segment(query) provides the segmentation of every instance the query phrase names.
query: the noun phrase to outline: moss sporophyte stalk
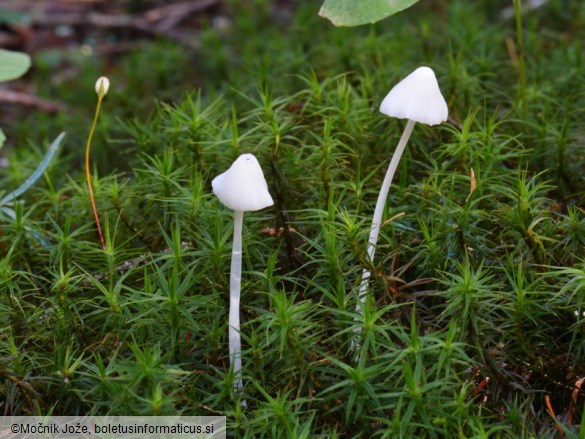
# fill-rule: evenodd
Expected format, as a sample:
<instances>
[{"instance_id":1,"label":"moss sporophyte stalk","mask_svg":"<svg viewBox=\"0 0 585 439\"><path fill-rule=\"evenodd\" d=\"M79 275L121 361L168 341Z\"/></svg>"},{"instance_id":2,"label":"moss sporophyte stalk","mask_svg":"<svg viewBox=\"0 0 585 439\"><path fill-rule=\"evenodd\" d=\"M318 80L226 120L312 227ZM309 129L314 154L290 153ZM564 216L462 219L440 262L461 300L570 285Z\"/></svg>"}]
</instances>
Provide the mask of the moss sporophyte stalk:
<instances>
[{"instance_id":1,"label":"moss sporophyte stalk","mask_svg":"<svg viewBox=\"0 0 585 439\"><path fill-rule=\"evenodd\" d=\"M109 79L106 77L101 77L96 81L95 88L98 98L95 114L93 120L92 126L89 133L86 146L85 163L85 170L89 196L96 225L101 245L104 250L106 249L105 243L100 223L97 207L95 201L91 179L90 162L90 150L92 138L96 127L102 101L109 89Z\"/></svg>"}]
</instances>

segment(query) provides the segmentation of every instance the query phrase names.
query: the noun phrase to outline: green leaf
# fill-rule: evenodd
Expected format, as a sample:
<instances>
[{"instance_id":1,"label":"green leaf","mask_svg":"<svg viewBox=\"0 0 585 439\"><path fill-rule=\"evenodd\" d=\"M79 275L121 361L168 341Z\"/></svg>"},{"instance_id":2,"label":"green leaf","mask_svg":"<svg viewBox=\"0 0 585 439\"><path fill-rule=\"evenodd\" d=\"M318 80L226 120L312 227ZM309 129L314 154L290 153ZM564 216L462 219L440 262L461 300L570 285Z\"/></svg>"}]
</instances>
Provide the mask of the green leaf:
<instances>
[{"instance_id":1,"label":"green leaf","mask_svg":"<svg viewBox=\"0 0 585 439\"><path fill-rule=\"evenodd\" d=\"M411 6L420 0L325 0L318 15L329 20L336 26L356 26L369 23L373 23L394 14Z\"/></svg>"},{"instance_id":2,"label":"green leaf","mask_svg":"<svg viewBox=\"0 0 585 439\"><path fill-rule=\"evenodd\" d=\"M0 49L0 81L6 81L18 78L24 74L29 68L31 64L31 60L28 54Z\"/></svg>"},{"instance_id":3,"label":"green leaf","mask_svg":"<svg viewBox=\"0 0 585 439\"><path fill-rule=\"evenodd\" d=\"M6 139L6 137L1 129L0 130L0 147L1 149Z\"/></svg>"},{"instance_id":4,"label":"green leaf","mask_svg":"<svg viewBox=\"0 0 585 439\"><path fill-rule=\"evenodd\" d=\"M48 151L43 158L36 169L25 181L25 182L14 191L0 199L0 207L12 201L18 197L31 187L40 177L44 173L58 150L65 135L64 131L56 138L50 146Z\"/></svg>"}]
</instances>

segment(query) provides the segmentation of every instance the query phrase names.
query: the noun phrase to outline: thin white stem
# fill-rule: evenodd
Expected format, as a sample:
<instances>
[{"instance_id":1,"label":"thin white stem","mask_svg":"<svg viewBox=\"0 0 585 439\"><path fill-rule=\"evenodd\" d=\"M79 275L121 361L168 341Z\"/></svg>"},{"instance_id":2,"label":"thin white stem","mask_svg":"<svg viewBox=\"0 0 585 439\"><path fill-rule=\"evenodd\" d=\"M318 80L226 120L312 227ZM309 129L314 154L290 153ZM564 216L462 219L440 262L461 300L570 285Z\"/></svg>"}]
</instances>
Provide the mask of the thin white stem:
<instances>
[{"instance_id":1,"label":"thin white stem","mask_svg":"<svg viewBox=\"0 0 585 439\"><path fill-rule=\"evenodd\" d=\"M229 320L229 349L230 363L233 367L236 378L234 382L234 390L239 391L243 388L241 373L241 348L240 325L240 301L241 279L242 253L242 229L244 212L236 210L234 213L234 228L230 280L230 297Z\"/></svg>"},{"instance_id":2,"label":"thin white stem","mask_svg":"<svg viewBox=\"0 0 585 439\"><path fill-rule=\"evenodd\" d=\"M392 181L402 155L416 122L409 119L396 149L392 157L389 167L387 171L378 197L375 209L370 233L367 252L370 261L374 261L375 250L379 234L386 201ZM364 269L362 276L359 294L359 302L355 309L363 316L363 307L365 302L368 285L371 274L369 270Z\"/></svg>"}]
</instances>

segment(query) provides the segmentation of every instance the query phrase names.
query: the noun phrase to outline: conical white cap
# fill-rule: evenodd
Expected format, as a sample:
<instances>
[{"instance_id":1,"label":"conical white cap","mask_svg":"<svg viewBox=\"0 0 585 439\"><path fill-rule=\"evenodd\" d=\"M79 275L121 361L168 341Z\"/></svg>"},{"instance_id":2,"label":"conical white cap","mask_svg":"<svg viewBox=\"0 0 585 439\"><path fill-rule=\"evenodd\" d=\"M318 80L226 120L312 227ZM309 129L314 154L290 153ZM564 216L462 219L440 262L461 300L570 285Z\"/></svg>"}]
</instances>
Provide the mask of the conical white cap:
<instances>
[{"instance_id":1,"label":"conical white cap","mask_svg":"<svg viewBox=\"0 0 585 439\"><path fill-rule=\"evenodd\" d=\"M441 93L434 73L432 69L428 67L420 67L413 72L396 85L391 90L382 102L379 111L393 117L404 119L404 118L429 125L434 125L439 124L447 120L448 114L448 109L447 104Z\"/></svg>"},{"instance_id":2,"label":"conical white cap","mask_svg":"<svg viewBox=\"0 0 585 439\"><path fill-rule=\"evenodd\" d=\"M250 154L242 154L232 165L227 171L219 175L212 180L212 187L214 193L224 205L234 210L243 211L255 211L274 204L273 200L268 191L268 187L261 168L258 161L254 155Z\"/></svg>"}]
</instances>

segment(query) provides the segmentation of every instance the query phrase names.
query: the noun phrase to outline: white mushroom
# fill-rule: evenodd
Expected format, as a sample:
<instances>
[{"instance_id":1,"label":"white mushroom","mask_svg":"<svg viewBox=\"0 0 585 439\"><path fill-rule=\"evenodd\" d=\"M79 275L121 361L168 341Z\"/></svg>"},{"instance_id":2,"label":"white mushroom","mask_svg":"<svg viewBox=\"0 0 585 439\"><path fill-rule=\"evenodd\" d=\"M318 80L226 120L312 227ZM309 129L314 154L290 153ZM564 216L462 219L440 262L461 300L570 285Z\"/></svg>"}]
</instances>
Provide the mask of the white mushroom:
<instances>
[{"instance_id":1,"label":"white mushroom","mask_svg":"<svg viewBox=\"0 0 585 439\"><path fill-rule=\"evenodd\" d=\"M395 86L391 90L381 103L380 112L392 117L408 119L407 123L401 138L392 158L386 174L377 200L372 223L367 251L370 260L373 261L385 205L391 183L401 157L416 122L432 125L440 124L448 119L448 108L446 102L441 93L433 70L428 67L419 67ZM369 270L364 269L362 277L359 294L359 302L356 310L363 316L363 305L365 301L369 278L371 274Z\"/></svg>"},{"instance_id":2,"label":"white mushroom","mask_svg":"<svg viewBox=\"0 0 585 439\"><path fill-rule=\"evenodd\" d=\"M255 211L273 205L273 201L268 191L268 187L261 168L255 156L251 154L242 154L227 171L214 178L212 182L213 192L224 205L234 210L234 230L231 265L230 286L229 333L229 349L230 363L233 367L236 378L234 388L238 391L242 390L240 319L239 310L241 282L242 247L242 228L244 211Z\"/></svg>"},{"instance_id":3,"label":"white mushroom","mask_svg":"<svg viewBox=\"0 0 585 439\"><path fill-rule=\"evenodd\" d=\"M256 211L269 206L273 205L273 201L268 191L268 187L261 168L255 156L251 154L242 154L232 165L227 171L219 175L213 179L212 184L213 192L225 206L237 211Z\"/></svg>"},{"instance_id":4,"label":"white mushroom","mask_svg":"<svg viewBox=\"0 0 585 439\"><path fill-rule=\"evenodd\" d=\"M407 119L417 122L423 123L431 126L439 124L447 120L448 116L448 109L447 104L441 93L434 73L432 69L428 67L420 67L410 74L394 87L391 90L381 103L380 112L392 117L403 119Z\"/></svg>"}]
</instances>

